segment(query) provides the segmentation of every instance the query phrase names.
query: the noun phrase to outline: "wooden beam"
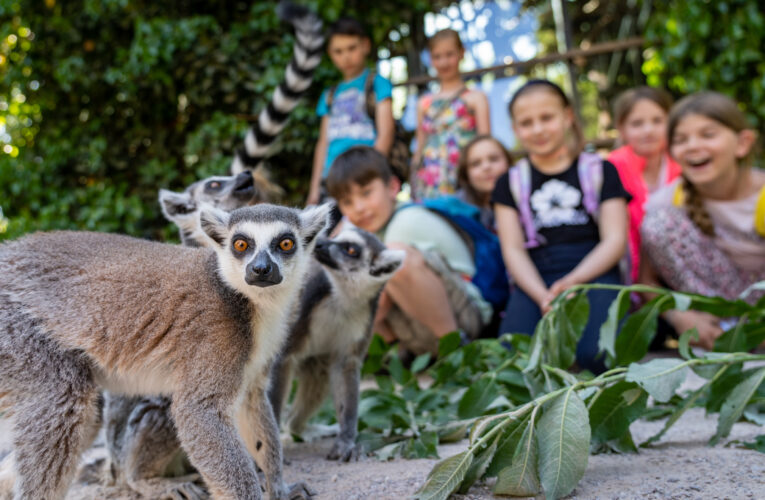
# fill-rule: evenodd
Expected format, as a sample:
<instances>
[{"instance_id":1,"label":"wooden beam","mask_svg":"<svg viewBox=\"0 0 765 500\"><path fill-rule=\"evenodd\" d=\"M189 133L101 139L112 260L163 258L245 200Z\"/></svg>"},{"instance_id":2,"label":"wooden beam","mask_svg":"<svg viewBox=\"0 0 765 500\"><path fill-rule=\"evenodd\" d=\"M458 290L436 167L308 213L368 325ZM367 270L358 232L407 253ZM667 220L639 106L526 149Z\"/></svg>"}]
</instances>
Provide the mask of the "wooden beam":
<instances>
[{"instance_id":1,"label":"wooden beam","mask_svg":"<svg viewBox=\"0 0 765 500\"><path fill-rule=\"evenodd\" d=\"M647 42L641 36L623 40L611 41L593 45L586 49L576 49L561 53L554 53L524 61L520 61L473 70L461 74L463 79L467 79L491 72L510 71L514 73L521 73L538 64L546 65L561 61L570 61L577 58L586 58L606 53L611 53L641 47ZM393 86L422 85L438 79L436 77L424 76L410 78L404 82L396 83Z\"/></svg>"}]
</instances>

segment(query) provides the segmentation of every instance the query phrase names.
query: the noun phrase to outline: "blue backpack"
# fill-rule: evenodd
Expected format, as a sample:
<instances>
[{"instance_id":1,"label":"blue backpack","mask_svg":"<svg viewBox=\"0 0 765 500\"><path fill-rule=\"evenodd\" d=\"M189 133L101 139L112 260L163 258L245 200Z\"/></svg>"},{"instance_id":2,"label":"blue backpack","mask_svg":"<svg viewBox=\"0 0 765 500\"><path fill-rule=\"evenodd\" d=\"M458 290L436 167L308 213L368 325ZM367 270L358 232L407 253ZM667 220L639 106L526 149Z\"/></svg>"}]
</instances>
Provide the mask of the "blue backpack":
<instances>
[{"instance_id":1,"label":"blue backpack","mask_svg":"<svg viewBox=\"0 0 765 500\"><path fill-rule=\"evenodd\" d=\"M498 237L481 223L479 219L480 209L454 196L446 196L439 198L426 200L421 204L426 208L441 216L457 228L459 233L472 251L476 272L472 279L473 284L480 290L483 298L493 306L495 312L503 310L509 297L509 284Z\"/></svg>"}]
</instances>

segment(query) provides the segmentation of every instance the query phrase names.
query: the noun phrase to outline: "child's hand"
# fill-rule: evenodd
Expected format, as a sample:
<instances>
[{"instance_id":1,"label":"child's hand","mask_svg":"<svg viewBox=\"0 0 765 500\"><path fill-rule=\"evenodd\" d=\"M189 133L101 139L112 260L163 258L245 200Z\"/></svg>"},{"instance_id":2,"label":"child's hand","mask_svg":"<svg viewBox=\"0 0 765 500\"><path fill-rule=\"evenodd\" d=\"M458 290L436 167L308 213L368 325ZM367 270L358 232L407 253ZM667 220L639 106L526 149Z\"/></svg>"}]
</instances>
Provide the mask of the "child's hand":
<instances>
[{"instance_id":1,"label":"child's hand","mask_svg":"<svg viewBox=\"0 0 765 500\"><path fill-rule=\"evenodd\" d=\"M711 350L714 345L714 341L724 332L719 323L720 319L716 316L705 312L695 311L678 311L675 310L665 313L666 319L673 327L679 335L690 329L695 327L699 334L699 340L695 343L706 350Z\"/></svg>"},{"instance_id":2,"label":"child's hand","mask_svg":"<svg viewBox=\"0 0 765 500\"><path fill-rule=\"evenodd\" d=\"M549 293L554 298L566 290L580 283L570 275L566 275L552 284L549 289Z\"/></svg>"}]
</instances>

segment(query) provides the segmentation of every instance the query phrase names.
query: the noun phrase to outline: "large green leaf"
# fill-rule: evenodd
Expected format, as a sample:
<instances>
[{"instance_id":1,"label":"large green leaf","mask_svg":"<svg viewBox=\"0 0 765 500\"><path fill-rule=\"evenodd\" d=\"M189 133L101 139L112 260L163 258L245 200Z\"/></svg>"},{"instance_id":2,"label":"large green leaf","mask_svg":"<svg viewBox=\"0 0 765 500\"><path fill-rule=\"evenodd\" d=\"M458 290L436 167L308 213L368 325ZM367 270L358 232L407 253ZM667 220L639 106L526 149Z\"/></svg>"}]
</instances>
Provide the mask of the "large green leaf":
<instances>
[{"instance_id":1,"label":"large green leaf","mask_svg":"<svg viewBox=\"0 0 765 500\"><path fill-rule=\"evenodd\" d=\"M451 494L455 492L462 482L473 460L473 454L469 449L458 454L441 461L432 469L425 483L414 495L414 499L419 500L446 500Z\"/></svg>"},{"instance_id":2,"label":"large green leaf","mask_svg":"<svg viewBox=\"0 0 765 500\"><path fill-rule=\"evenodd\" d=\"M647 394L634 383L621 381L611 386L602 391L589 408L589 418L592 431L592 440L596 443L605 442L619 437L627 431L631 423L641 416L645 409Z\"/></svg>"},{"instance_id":3,"label":"large green leaf","mask_svg":"<svg viewBox=\"0 0 765 500\"><path fill-rule=\"evenodd\" d=\"M537 467L538 453L538 445L534 428L534 422L530 421L527 425L521 438L518 443L510 466L500 471L493 492L500 495L523 496L534 496L540 491L540 481Z\"/></svg>"},{"instance_id":4,"label":"large green leaf","mask_svg":"<svg viewBox=\"0 0 765 500\"><path fill-rule=\"evenodd\" d=\"M609 306L607 318L601 327L598 343L599 350L607 353L610 359L616 357L615 344L618 327L628 310L630 303L630 291L625 289L619 292L616 299Z\"/></svg>"},{"instance_id":5,"label":"large green leaf","mask_svg":"<svg viewBox=\"0 0 765 500\"><path fill-rule=\"evenodd\" d=\"M458 407L458 417L464 419L481 415L492 402L498 394L498 387L493 377L482 377L472 385L467 390L460 401Z\"/></svg>"},{"instance_id":6,"label":"large green leaf","mask_svg":"<svg viewBox=\"0 0 765 500\"><path fill-rule=\"evenodd\" d=\"M500 471L511 465L519 441L530 419L530 415L522 419L517 420L508 425L503 431L498 440L498 446L492 461L484 474L488 477L493 477L498 475Z\"/></svg>"},{"instance_id":7,"label":"large green leaf","mask_svg":"<svg viewBox=\"0 0 765 500\"><path fill-rule=\"evenodd\" d=\"M715 340L714 350L722 352L745 352L757 347L765 340L765 321L747 323L743 317L735 327L727 331Z\"/></svg>"},{"instance_id":8,"label":"large green leaf","mask_svg":"<svg viewBox=\"0 0 765 500\"><path fill-rule=\"evenodd\" d=\"M669 358L660 359L655 359L643 364L631 363L626 374L625 380L629 382L636 382L642 387L658 402L667 402L684 381L689 370L687 366L679 367L685 362L679 359Z\"/></svg>"},{"instance_id":9,"label":"large green leaf","mask_svg":"<svg viewBox=\"0 0 765 500\"><path fill-rule=\"evenodd\" d=\"M582 292L564 303L561 310L554 315L554 334L548 334L547 354L558 353L548 361L552 366L567 369L573 364L576 358L576 350L578 342L581 337L588 320L590 307L588 298L586 293Z\"/></svg>"},{"instance_id":10,"label":"large green leaf","mask_svg":"<svg viewBox=\"0 0 765 500\"><path fill-rule=\"evenodd\" d=\"M656 333L659 314L665 310L671 302L665 297L656 297L638 311L627 318L615 343L616 361L617 365L625 365L643 359Z\"/></svg>"},{"instance_id":11,"label":"large green leaf","mask_svg":"<svg viewBox=\"0 0 765 500\"><path fill-rule=\"evenodd\" d=\"M484 475L493 458L496 451L499 436L482 450L473 450L474 458L458 490L460 493L465 494L474 483Z\"/></svg>"},{"instance_id":12,"label":"large green leaf","mask_svg":"<svg viewBox=\"0 0 765 500\"><path fill-rule=\"evenodd\" d=\"M734 423L738 421L741 417L745 408L754 394L765 379L765 368L761 368L750 371L747 377L738 385L734 388L726 402L722 405L716 433L710 440L710 444L714 445L722 438L728 436Z\"/></svg>"},{"instance_id":13,"label":"large green leaf","mask_svg":"<svg viewBox=\"0 0 765 500\"><path fill-rule=\"evenodd\" d=\"M583 475L588 463L590 442L590 428L587 409L575 391L571 390L554 399L546 409L537 427L537 436L539 448L539 471L541 481L546 497L551 500L564 496L572 491Z\"/></svg>"}]
</instances>

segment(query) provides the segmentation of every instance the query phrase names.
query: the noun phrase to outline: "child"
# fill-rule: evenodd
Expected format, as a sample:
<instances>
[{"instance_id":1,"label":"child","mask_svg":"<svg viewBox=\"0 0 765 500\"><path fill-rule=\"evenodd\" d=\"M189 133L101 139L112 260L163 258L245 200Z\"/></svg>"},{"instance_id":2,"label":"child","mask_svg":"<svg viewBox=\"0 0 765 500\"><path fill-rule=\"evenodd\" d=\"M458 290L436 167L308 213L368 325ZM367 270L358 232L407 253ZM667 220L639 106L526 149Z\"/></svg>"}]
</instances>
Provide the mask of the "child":
<instances>
[{"instance_id":1,"label":"child","mask_svg":"<svg viewBox=\"0 0 765 500\"><path fill-rule=\"evenodd\" d=\"M644 86L625 91L616 100L614 106L615 121L621 140L626 144L610 153L607 159L615 165L625 188L633 197L628 206L630 217L629 240L631 267L631 281L636 282L638 278L640 259L640 238L639 229L644 213L645 204L650 194L673 181L680 173L680 166L668 156L666 134L667 118L672 102L671 97L665 92L657 88Z\"/></svg>"},{"instance_id":2,"label":"child","mask_svg":"<svg viewBox=\"0 0 765 500\"><path fill-rule=\"evenodd\" d=\"M669 117L668 134L671 154L682 168L682 177L652 196L649 201L641 228L643 256L648 260L641 268L641 281L650 284L662 282L673 289L735 300L749 285L765 279L765 172L750 168L748 160L757 136L733 100L716 92L701 92L682 99L672 110ZM720 318L702 312L673 310L665 313L665 317L679 334L695 326L699 333L699 344L709 349L721 333ZM747 300L755 300L757 294L750 294Z\"/></svg>"},{"instance_id":3,"label":"child","mask_svg":"<svg viewBox=\"0 0 765 500\"><path fill-rule=\"evenodd\" d=\"M547 311L553 298L573 285L593 282L615 284L621 282L617 263L626 252L627 232L627 203L630 195L624 190L614 165L591 154L580 154L582 138L567 96L557 85L545 80L531 80L522 86L511 99L509 109L515 134L528 156L499 179L492 196L500 241L506 264L517 285L511 295L499 332L532 334L542 314ZM587 294L591 304L589 320L577 348L578 365L596 372L604 369L597 347L599 331L615 293L596 290Z\"/></svg>"},{"instance_id":4,"label":"child","mask_svg":"<svg viewBox=\"0 0 765 500\"><path fill-rule=\"evenodd\" d=\"M428 41L432 63L437 72L440 88L438 93L422 97L418 102L416 139L417 149L412 162L413 167L412 192L415 199L426 199L454 193L457 186L456 169L461 149L475 134L490 134L490 121L488 101L485 95L479 91L466 89L459 74L459 63L465 52L457 31L446 29L435 34Z\"/></svg>"},{"instance_id":5,"label":"child","mask_svg":"<svg viewBox=\"0 0 765 500\"><path fill-rule=\"evenodd\" d=\"M491 207L491 195L498 178L507 171L513 163L511 155L499 140L489 135L479 135L466 144L463 149L457 169L457 197L470 204L480 209L480 221L488 229L496 233L493 211Z\"/></svg>"},{"instance_id":6,"label":"child","mask_svg":"<svg viewBox=\"0 0 765 500\"><path fill-rule=\"evenodd\" d=\"M451 332L460 330L464 341L476 338L491 318L491 306L483 299L479 290L470 280L476 271L469 247L455 229L444 218L421 206L412 206L397 212L396 196L400 188L400 181L392 174L385 158L373 148L360 146L350 149L339 156L333 164L327 178L327 188L330 195L336 199L345 221L378 235L387 246L406 250L406 257L402 267L387 284L381 296L374 329L388 341L399 340L403 347L416 354L426 352L437 353L438 339Z\"/></svg>"},{"instance_id":7,"label":"child","mask_svg":"<svg viewBox=\"0 0 765 500\"><path fill-rule=\"evenodd\" d=\"M370 50L370 41L357 19L341 18L330 27L328 38L328 53L335 67L341 72L343 80L339 84L324 91L317 106L317 114L322 118L319 138L314 153L312 174L307 204L319 203L321 196L321 184L335 158L344 151L356 145L370 145L385 155L389 153L393 141L394 127L391 105L391 83L375 73L372 88L376 102L373 122L367 111L366 95L367 81L371 71L365 66Z\"/></svg>"}]
</instances>

